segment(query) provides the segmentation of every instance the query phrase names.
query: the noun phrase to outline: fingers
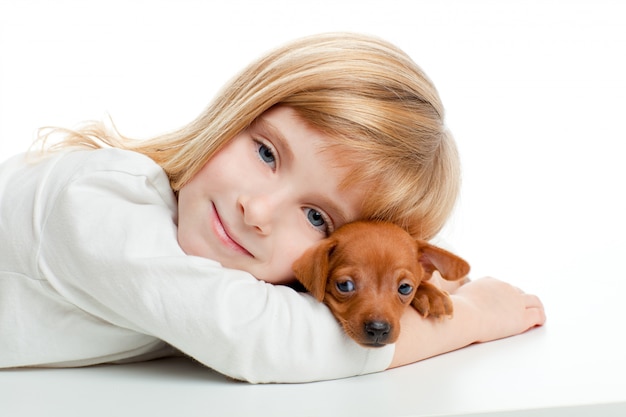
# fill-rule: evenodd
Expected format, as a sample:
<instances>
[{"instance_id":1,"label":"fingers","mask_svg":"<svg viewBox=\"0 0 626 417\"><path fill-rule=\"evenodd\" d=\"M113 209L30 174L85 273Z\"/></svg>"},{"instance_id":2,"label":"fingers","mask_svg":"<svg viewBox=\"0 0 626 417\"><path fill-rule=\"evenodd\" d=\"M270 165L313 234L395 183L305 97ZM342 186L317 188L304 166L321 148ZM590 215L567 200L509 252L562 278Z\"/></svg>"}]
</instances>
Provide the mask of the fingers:
<instances>
[{"instance_id":1,"label":"fingers","mask_svg":"<svg viewBox=\"0 0 626 417\"><path fill-rule=\"evenodd\" d=\"M539 297L533 294L527 294L521 289L517 287L514 287L522 297L524 307L528 310L535 310L529 313L537 315L537 324L543 324L546 318L545 315L545 310L542 302Z\"/></svg>"},{"instance_id":2,"label":"fingers","mask_svg":"<svg viewBox=\"0 0 626 417\"><path fill-rule=\"evenodd\" d=\"M536 295L530 294L523 294L524 301L526 306L526 308L539 308L543 309L543 304L540 299Z\"/></svg>"},{"instance_id":3,"label":"fingers","mask_svg":"<svg viewBox=\"0 0 626 417\"><path fill-rule=\"evenodd\" d=\"M526 309L523 313L524 326L525 324L527 330L536 326L540 326L544 324L546 320L545 308L539 297L533 294L526 294L521 288L514 286L511 287L518 293L521 298L522 307Z\"/></svg>"},{"instance_id":4,"label":"fingers","mask_svg":"<svg viewBox=\"0 0 626 417\"><path fill-rule=\"evenodd\" d=\"M525 294L523 295L526 308L525 316L526 318L526 322L529 328L542 325L546 322L546 317L545 310L543 304L540 299L536 296L531 294Z\"/></svg>"}]
</instances>

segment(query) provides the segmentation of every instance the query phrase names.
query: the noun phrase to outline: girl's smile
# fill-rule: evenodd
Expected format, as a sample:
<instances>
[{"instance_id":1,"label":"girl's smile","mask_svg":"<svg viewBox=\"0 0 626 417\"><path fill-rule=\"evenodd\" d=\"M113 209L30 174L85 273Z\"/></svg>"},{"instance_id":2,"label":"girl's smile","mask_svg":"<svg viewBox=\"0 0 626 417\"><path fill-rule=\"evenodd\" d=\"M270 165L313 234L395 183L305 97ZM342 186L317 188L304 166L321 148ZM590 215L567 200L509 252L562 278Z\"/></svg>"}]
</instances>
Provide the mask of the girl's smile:
<instances>
[{"instance_id":1,"label":"girl's smile","mask_svg":"<svg viewBox=\"0 0 626 417\"><path fill-rule=\"evenodd\" d=\"M178 242L187 254L214 259L226 267L244 270L267 282L284 283L293 279L291 265L306 249L344 223L359 217L360 202L363 194L358 188L340 189L339 185L348 171L333 164L333 157L327 152L322 152L323 146L330 138L305 124L293 109L286 107L276 107L263 114L256 122L236 136L209 161L179 192L179 205Z\"/></svg>"},{"instance_id":2,"label":"girl's smile","mask_svg":"<svg viewBox=\"0 0 626 417\"><path fill-rule=\"evenodd\" d=\"M226 226L222 222L218 212L213 205L213 226L215 234L221 239L224 245L231 248L235 251L242 253L249 256L254 256L236 241L227 230Z\"/></svg>"}]
</instances>

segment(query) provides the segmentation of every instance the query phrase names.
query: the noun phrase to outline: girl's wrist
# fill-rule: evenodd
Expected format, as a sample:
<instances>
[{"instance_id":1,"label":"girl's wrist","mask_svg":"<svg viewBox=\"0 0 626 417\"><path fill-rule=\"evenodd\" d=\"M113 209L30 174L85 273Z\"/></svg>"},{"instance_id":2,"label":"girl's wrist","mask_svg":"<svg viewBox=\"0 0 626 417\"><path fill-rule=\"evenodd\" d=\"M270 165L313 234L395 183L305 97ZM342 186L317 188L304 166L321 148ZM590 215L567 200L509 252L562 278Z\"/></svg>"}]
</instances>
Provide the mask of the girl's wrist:
<instances>
[{"instance_id":1,"label":"girl's wrist","mask_svg":"<svg viewBox=\"0 0 626 417\"><path fill-rule=\"evenodd\" d=\"M480 311L467 295L455 293L450 295L454 306L454 318L457 322L455 327L464 334L462 336L467 345L479 342L483 340L482 331L483 327Z\"/></svg>"}]
</instances>

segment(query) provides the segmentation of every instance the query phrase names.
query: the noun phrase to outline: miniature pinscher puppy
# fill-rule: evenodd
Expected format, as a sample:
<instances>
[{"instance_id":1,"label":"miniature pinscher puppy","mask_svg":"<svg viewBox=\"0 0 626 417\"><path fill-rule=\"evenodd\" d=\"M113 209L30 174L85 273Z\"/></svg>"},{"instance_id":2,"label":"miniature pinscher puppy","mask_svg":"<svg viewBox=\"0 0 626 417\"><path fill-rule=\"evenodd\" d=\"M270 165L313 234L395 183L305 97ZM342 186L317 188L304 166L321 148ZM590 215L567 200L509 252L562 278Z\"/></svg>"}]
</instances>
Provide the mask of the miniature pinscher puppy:
<instances>
[{"instance_id":1,"label":"miniature pinscher puppy","mask_svg":"<svg viewBox=\"0 0 626 417\"><path fill-rule=\"evenodd\" d=\"M388 222L356 221L342 226L328 237L304 253L293 265L295 276L312 296L326 304L351 338L365 347L379 347L396 342L400 332L400 317L410 304L424 317L442 318L453 314L453 304L448 294L428 281L436 269L446 279L451 281L463 279L470 272L468 263L454 254L423 241L415 239L400 227Z\"/></svg>"}]
</instances>

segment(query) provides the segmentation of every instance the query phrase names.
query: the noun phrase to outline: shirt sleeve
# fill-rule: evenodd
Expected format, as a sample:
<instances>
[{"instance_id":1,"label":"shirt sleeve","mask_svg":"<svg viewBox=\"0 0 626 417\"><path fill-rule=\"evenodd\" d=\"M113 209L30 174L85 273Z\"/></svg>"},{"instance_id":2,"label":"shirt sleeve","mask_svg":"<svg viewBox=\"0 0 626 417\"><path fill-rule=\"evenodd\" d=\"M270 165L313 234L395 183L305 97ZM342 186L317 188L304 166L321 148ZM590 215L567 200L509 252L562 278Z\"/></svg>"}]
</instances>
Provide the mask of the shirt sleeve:
<instances>
[{"instance_id":1,"label":"shirt sleeve","mask_svg":"<svg viewBox=\"0 0 626 417\"><path fill-rule=\"evenodd\" d=\"M380 371L389 367L393 354L393 346L375 349L363 348L347 337L327 308L308 295L299 293L287 287L267 284L242 271L227 269L215 261L186 255L177 244L175 201L165 175L151 160L136 154L128 164L100 164L88 158L53 194L53 203L49 205L42 227L38 260L40 272L63 297L90 314L117 326L159 338L206 365L233 378L254 382L301 382L339 378Z\"/></svg>"}]
</instances>

